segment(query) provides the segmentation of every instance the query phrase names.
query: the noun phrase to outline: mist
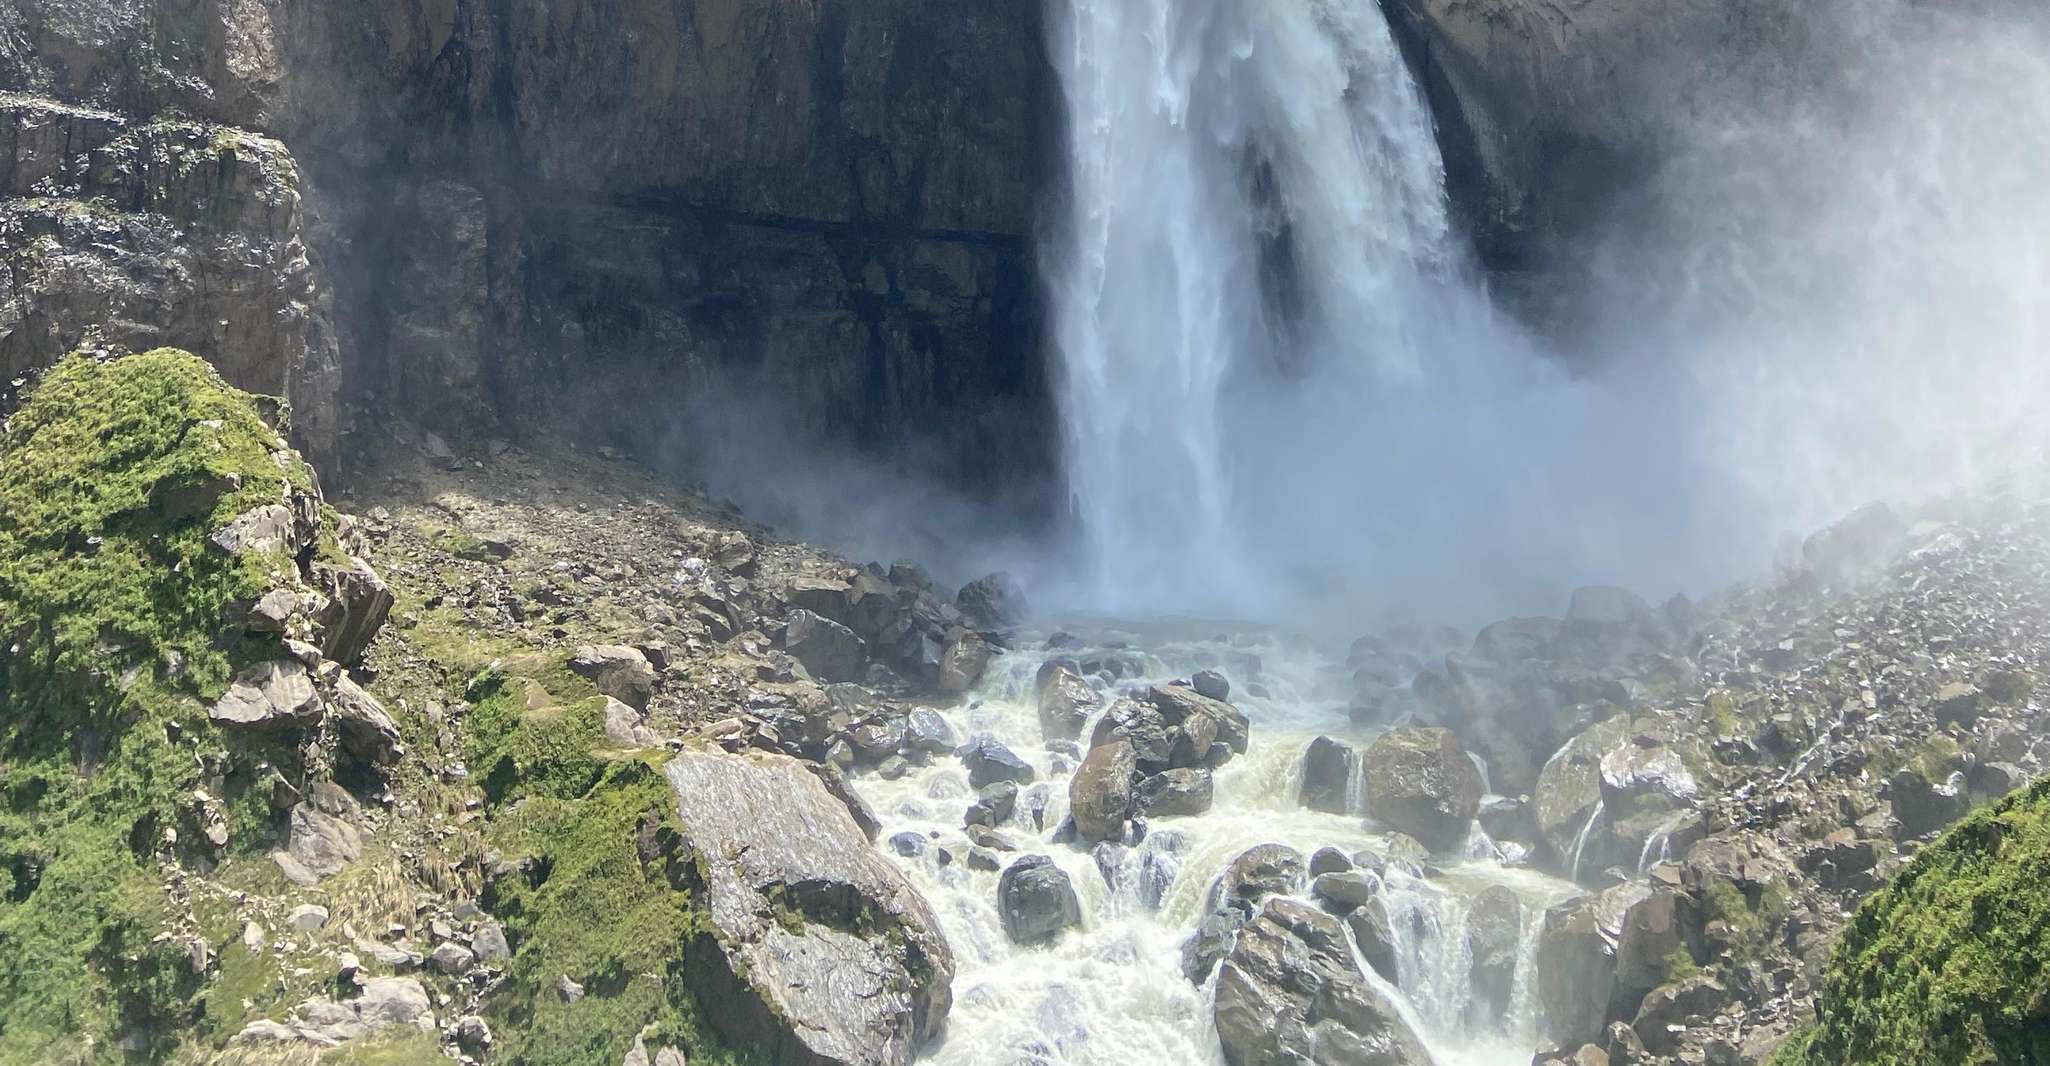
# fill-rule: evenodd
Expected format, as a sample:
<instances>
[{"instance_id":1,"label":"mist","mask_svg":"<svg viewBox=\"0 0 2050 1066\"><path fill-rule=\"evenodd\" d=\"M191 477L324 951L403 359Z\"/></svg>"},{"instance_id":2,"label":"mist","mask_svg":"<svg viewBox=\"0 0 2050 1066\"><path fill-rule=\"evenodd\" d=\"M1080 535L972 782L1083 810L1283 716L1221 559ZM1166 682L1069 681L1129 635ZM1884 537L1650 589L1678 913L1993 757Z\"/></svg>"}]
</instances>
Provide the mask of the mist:
<instances>
[{"instance_id":1,"label":"mist","mask_svg":"<svg viewBox=\"0 0 2050 1066\"><path fill-rule=\"evenodd\" d=\"M1650 598L1703 594L1762 573L1792 543L1874 499L1910 506L1988 480L2031 473L2050 442L2050 310L2050 14L2024 5L1931 6L1896 0L1804 6L1798 45L1691 85L1667 111L1657 167L1533 280L1553 310L1534 326L1497 297L1452 219L1431 119L1375 5L1349 0L1140 8L1108 0L1050 0L1051 53L1066 96L1066 182L1052 197L1040 257L1061 426L1061 487L975 497L940 485L916 450L880 461L810 429L745 381L701 382L666 456L757 517L862 559L916 558L949 582L1008 569L1041 609L1288 622L1349 632L1399 619L1476 625L1511 614L1559 612L1579 584L1622 584Z\"/></svg>"},{"instance_id":2,"label":"mist","mask_svg":"<svg viewBox=\"0 0 2050 1066\"><path fill-rule=\"evenodd\" d=\"M2021 466L2044 446L2046 255L2050 245L2050 56L2042 12L1999 7L1967 12L1891 2L1814 6L1798 64L1740 69L1696 93L1669 132L1664 164L1546 286L1567 287L1565 326L1537 333L1498 308L1444 218L1442 170L1376 11L1353 4L1191 6L1161 26L1117 25L1136 14L1071 0L1054 45L1075 112L1072 222L1046 249L1066 396L1067 472L1080 500L1075 559L1055 596L1097 608L1370 622L1395 617L1474 623L1513 613L1556 613L1577 584L1624 584L1650 596L1703 592L1767 566L1779 546L1877 498L1908 504ZM1158 77L1111 79L1106 71L1151 61Z\"/></svg>"}]
</instances>

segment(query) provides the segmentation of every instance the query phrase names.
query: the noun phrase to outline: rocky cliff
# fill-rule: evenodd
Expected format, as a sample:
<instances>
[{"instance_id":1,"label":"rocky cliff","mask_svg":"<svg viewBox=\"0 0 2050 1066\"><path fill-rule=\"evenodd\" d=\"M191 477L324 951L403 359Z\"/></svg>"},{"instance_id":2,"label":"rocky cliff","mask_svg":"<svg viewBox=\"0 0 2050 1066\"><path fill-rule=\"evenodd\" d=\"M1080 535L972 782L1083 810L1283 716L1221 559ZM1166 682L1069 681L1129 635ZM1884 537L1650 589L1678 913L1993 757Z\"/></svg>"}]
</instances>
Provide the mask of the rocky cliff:
<instances>
[{"instance_id":1,"label":"rocky cliff","mask_svg":"<svg viewBox=\"0 0 2050 1066\"><path fill-rule=\"evenodd\" d=\"M938 8L916 3L383 0L370 6L238 0L13 0L0 9L0 86L20 93L40 135L15 137L13 211L35 196L90 206L115 241L37 221L111 278L16 281L4 368L10 378L76 345L101 321L148 323L104 338L120 348L167 342L238 354L263 368L236 383L293 396L311 449L324 455L346 427L345 404L374 405L461 432L557 428L631 447L674 443L678 409L730 386L781 400L770 414L795 432L898 457L916 451L958 484L1047 466L1046 400L1027 250L1051 99L1036 5L988 2ZM182 171L143 170L109 191L97 155L119 130L187 122L199 140L265 138L210 181L255 183L274 216L221 255L211 229L249 219Z\"/></svg>"}]
</instances>

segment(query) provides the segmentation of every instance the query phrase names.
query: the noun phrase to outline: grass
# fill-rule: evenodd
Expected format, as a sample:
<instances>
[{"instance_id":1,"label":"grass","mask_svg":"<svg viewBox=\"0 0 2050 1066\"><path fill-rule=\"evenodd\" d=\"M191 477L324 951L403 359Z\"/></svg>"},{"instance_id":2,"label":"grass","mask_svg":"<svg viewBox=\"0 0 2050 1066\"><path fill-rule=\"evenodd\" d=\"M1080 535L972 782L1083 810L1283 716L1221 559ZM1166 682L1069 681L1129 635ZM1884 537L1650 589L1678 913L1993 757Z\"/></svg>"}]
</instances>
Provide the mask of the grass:
<instances>
[{"instance_id":1,"label":"grass","mask_svg":"<svg viewBox=\"0 0 2050 1066\"><path fill-rule=\"evenodd\" d=\"M1862 904L1836 946L1825 977L1815 1027L1789 1041L1773 1061L1779 1066L1817 1066L1846 1063L1991 1064L2050 1062L2050 895L2042 889L2050 880L2050 778L1972 814L1927 846L1891 885Z\"/></svg>"},{"instance_id":2,"label":"grass","mask_svg":"<svg viewBox=\"0 0 2050 1066\"><path fill-rule=\"evenodd\" d=\"M234 825L245 831L262 809L247 768L267 759L289 766L290 753L249 751L211 727L202 709L262 647L223 621L233 603L252 601L295 564L281 555L227 554L208 544L209 533L248 509L312 487L308 470L272 461L283 443L247 395L226 386L206 363L186 353L163 350L104 363L76 355L53 367L0 437L0 822L0 1064L119 1062L118 1040L139 1041L146 1055L161 1051L203 1011L198 984L177 942L155 940L171 915L157 866L197 837L187 814L193 790L203 784L229 804ZM201 513L181 514L162 506L164 489L208 484L225 488ZM250 844L242 831L230 847Z\"/></svg>"}]
</instances>

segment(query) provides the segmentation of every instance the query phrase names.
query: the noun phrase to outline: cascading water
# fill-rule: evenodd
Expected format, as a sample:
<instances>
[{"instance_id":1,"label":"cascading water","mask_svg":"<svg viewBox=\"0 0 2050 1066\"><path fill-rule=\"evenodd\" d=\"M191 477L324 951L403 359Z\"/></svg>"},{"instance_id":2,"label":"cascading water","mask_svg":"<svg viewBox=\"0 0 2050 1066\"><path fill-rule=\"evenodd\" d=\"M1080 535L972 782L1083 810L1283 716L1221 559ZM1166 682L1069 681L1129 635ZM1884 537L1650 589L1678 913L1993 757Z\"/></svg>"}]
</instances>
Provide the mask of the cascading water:
<instances>
[{"instance_id":1,"label":"cascading water","mask_svg":"<svg viewBox=\"0 0 2050 1066\"><path fill-rule=\"evenodd\" d=\"M1243 564L1264 537L1249 536L1248 514L1294 501L1261 498L1273 433L1249 433L1244 418L1319 361L1335 360L1385 382L1415 376L1420 363L1413 317L1451 261L1440 161L1427 115L1374 0L1054 0L1054 55L1069 107L1073 205L1047 257L1056 337L1065 373L1066 462L1095 603L1116 608L1236 604L1279 575Z\"/></svg>"},{"instance_id":2,"label":"cascading water","mask_svg":"<svg viewBox=\"0 0 2050 1066\"><path fill-rule=\"evenodd\" d=\"M882 820L885 842L933 907L956 955L955 1003L943 1037L925 1050L925 1061L946 1066L1000 1062L1116 1066L1137 1062L1198 1064L1222 1062L1209 1001L1215 983L1193 984L1182 973L1182 948L1202 919L1211 885L1235 858L1252 846L1281 842L1307 855L1322 847L1383 857L1383 891L1397 954L1394 983L1363 969L1430 1046L1440 1066L1522 1066L1536 1045L1533 951L1545 908L1576 893L1569 884L1483 858L1453 861L1429 877L1390 856L1391 840L1358 815L1321 814L1298 804L1303 752L1319 733L1359 739L1346 711L1351 675L1311 642L1266 630L1227 630L1205 623L1095 624L1074 626L1059 652L1040 651L1045 633L1020 633L964 704L941 712L959 738L989 733L1034 766L1038 778L997 831L1023 852L1049 855L1069 874L1080 899L1084 923L1048 947L1020 947L1006 938L997 908L998 871L972 865L962 813L975 798L961 762L942 757L890 781L869 773L855 780ZM1098 685L1115 672L1119 687L1187 678L1199 669L1221 669L1233 680L1233 701L1253 723L1249 751L1216 771L1214 807L1200 816L1151 818L1144 841L1128 848L1057 843L1075 760L1045 743L1033 696L1037 669L1052 654L1095 666ZM1467 936L1482 893L1506 888L1517 904L1505 1001L1486 1001L1477 989L1474 949Z\"/></svg>"}]
</instances>

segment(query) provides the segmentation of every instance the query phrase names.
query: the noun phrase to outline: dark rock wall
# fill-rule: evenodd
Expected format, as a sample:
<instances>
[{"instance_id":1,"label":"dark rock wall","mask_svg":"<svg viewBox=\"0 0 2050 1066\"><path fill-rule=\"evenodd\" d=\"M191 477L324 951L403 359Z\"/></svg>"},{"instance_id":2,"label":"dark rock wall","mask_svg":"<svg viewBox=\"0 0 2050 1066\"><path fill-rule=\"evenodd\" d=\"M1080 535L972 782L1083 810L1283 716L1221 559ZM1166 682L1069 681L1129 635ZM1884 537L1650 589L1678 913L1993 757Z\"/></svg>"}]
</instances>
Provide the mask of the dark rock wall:
<instances>
[{"instance_id":1,"label":"dark rock wall","mask_svg":"<svg viewBox=\"0 0 2050 1066\"><path fill-rule=\"evenodd\" d=\"M715 381L747 394L806 435L888 456L927 455L954 483L979 488L1050 468L1053 432L1028 255L1054 100L1037 3L987 0L937 6L915 0L391 0L346 4L306 0L8 0L0 5L0 86L143 118L171 114L261 131L284 142L302 170L309 242L332 289L344 403L374 417L397 410L457 435L553 426L603 442L655 448L675 436L679 411Z\"/></svg>"}]
</instances>

